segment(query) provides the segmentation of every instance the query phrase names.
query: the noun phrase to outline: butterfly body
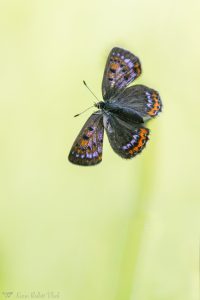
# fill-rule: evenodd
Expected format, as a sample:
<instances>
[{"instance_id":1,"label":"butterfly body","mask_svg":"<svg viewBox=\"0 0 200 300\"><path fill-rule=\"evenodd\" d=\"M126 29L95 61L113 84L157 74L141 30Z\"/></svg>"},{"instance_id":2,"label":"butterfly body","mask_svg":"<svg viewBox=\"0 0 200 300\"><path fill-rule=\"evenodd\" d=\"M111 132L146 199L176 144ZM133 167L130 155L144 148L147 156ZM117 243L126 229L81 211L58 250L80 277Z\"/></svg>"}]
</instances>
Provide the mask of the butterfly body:
<instances>
[{"instance_id":1,"label":"butterfly body","mask_svg":"<svg viewBox=\"0 0 200 300\"><path fill-rule=\"evenodd\" d=\"M120 103L116 100L115 102L114 98L112 101L104 102L100 102L100 110L101 108L104 114L109 113L113 115L117 116L122 119L122 120L127 121L134 123L143 123L143 119L142 118L133 108L126 106L120 105Z\"/></svg>"},{"instance_id":2,"label":"butterfly body","mask_svg":"<svg viewBox=\"0 0 200 300\"><path fill-rule=\"evenodd\" d=\"M73 145L69 155L69 160L75 164L87 166L98 164L102 159L102 154L104 130L105 129L111 146L115 152L123 158L129 159L134 157L144 149L149 138L149 130L143 126L145 122L158 115L162 108L162 103L158 92L143 85L136 85L127 88L127 85L138 77L141 73L141 65L139 59L132 53L124 49L115 47L111 51L106 64L102 85L102 90L103 100L94 105L98 110L89 117L79 134Z\"/></svg>"}]
</instances>

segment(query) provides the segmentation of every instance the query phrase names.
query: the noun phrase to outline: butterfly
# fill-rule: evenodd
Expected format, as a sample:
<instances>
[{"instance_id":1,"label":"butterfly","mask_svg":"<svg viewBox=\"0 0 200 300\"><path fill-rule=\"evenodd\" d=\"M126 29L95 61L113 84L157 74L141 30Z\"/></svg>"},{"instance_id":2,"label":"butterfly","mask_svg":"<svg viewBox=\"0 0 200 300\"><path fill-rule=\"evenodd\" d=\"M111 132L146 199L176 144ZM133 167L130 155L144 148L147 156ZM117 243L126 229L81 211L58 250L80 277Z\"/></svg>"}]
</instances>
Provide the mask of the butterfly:
<instances>
[{"instance_id":1,"label":"butterfly","mask_svg":"<svg viewBox=\"0 0 200 300\"><path fill-rule=\"evenodd\" d=\"M106 132L111 146L116 153L123 158L130 159L134 157L144 149L149 138L149 129L144 126L145 122L157 116L162 109L162 103L158 92L155 90L143 85L137 85L126 87L141 75L141 64L139 58L130 52L124 49L118 47L114 47L109 54L106 64L102 84L102 92L103 100L94 105L98 110L90 116L84 125L76 139L70 151L68 159L71 162L78 165L87 166L96 165L102 161L104 128Z\"/></svg>"}]
</instances>

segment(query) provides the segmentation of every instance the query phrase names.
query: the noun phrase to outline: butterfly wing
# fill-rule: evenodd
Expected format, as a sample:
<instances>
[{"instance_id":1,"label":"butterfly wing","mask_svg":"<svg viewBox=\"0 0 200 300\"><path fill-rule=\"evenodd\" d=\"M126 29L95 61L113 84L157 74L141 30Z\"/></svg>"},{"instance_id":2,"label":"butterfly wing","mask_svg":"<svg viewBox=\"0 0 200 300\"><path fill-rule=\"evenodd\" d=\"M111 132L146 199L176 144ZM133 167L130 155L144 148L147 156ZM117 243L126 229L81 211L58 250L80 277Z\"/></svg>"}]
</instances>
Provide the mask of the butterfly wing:
<instances>
[{"instance_id":1,"label":"butterfly wing","mask_svg":"<svg viewBox=\"0 0 200 300\"><path fill-rule=\"evenodd\" d=\"M68 159L71 162L78 165L88 166L95 165L101 162L102 160L103 134L104 136L103 117L103 116L101 112L97 112L93 114L92 114L86 122L76 139L70 151Z\"/></svg>"},{"instance_id":2,"label":"butterfly wing","mask_svg":"<svg viewBox=\"0 0 200 300\"><path fill-rule=\"evenodd\" d=\"M162 111L162 102L158 92L154 90L143 85L136 85L125 89L121 94L116 97L116 98L109 102L110 109L116 110L121 118L125 119L132 116L134 122L134 116L138 116L142 118L143 122L155 117ZM137 121L135 118L135 122Z\"/></svg>"},{"instance_id":3,"label":"butterfly wing","mask_svg":"<svg viewBox=\"0 0 200 300\"><path fill-rule=\"evenodd\" d=\"M102 86L102 94L105 101L109 100L114 97L121 92L124 88L138 77L141 73L141 64L139 60L135 55L128 51L121 48L115 47L111 51L108 57L103 77Z\"/></svg>"},{"instance_id":4,"label":"butterfly wing","mask_svg":"<svg viewBox=\"0 0 200 300\"><path fill-rule=\"evenodd\" d=\"M149 130L140 124L131 124L126 122L111 114L106 114L108 115L104 115L104 124L110 144L114 151L123 158L128 159L132 158L138 154L144 149L146 144L148 140Z\"/></svg>"}]
</instances>

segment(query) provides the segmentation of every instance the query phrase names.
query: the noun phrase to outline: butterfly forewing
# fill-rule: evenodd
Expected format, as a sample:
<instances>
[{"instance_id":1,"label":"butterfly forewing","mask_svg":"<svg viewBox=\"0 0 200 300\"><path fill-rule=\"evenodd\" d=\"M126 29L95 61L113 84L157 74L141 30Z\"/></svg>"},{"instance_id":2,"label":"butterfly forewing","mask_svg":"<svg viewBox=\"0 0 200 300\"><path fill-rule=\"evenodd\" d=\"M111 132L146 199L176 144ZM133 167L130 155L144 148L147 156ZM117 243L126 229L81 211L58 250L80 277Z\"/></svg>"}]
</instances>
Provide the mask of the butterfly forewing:
<instances>
[{"instance_id":1,"label":"butterfly forewing","mask_svg":"<svg viewBox=\"0 0 200 300\"><path fill-rule=\"evenodd\" d=\"M110 99L114 97L126 88L128 84L135 80L141 73L141 64L138 57L128 51L121 48L115 47L111 51L108 57L104 73L102 85L102 94L105 101Z\"/></svg>"},{"instance_id":2,"label":"butterfly forewing","mask_svg":"<svg viewBox=\"0 0 200 300\"><path fill-rule=\"evenodd\" d=\"M144 127L140 124L136 124L134 125L123 121L117 117L113 115L106 115L108 116L104 116L104 124L110 144L114 151L123 158L128 159L132 158L138 154L144 149L147 142L148 141L149 129L148 129Z\"/></svg>"},{"instance_id":3,"label":"butterfly forewing","mask_svg":"<svg viewBox=\"0 0 200 300\"><path fill-rule=\"evenodd\" d=\"M102 160L103 137L104 133L103 120L103 116L101 112L98 112L91 115L81 130L74 143L69 154L69 161L75 164L80 165L88 166L95 165L101 162Z\"/></svg>"}]
</instances>

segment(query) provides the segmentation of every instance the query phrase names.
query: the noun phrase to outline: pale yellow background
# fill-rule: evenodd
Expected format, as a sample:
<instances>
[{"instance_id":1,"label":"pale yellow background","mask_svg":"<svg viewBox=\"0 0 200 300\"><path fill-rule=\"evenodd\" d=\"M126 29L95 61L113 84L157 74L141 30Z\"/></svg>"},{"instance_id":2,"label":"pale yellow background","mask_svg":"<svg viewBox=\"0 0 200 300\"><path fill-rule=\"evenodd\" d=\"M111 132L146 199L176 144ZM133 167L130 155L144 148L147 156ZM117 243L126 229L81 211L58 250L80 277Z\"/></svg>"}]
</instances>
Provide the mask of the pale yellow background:
<instances>
[{"instance_id":1,"label":"pale yellow background","mask_svg":"<svg viewBox=\"0 0 200 300\"><path fill-rule=\"evenodd\" d=\"M47 292L58 293L60 300L194 300L198 298L198 266L200 197L199 188L199 140L200 91L199 87L200 51L199 23L200 1L158 0L93 1L41 0L0 0L0 202L0 300L6 299L6 292L12 291L11 299L20 299L24 295L31 297L31 292L44 293L47 300ZM72 143L91 111L74 120L73 115L90 106L93 99L81 82L84 78L101 99L101 83L105 62L110 49L116 45L126 48L140 57L143 67L143 75L136 81L156 89L160 92L165 107L160 117L150 123L151 137L147 147L141 155L131 161L124 161L114 153L105 137L103 161L101 165L89 168L80 168L69 163L67 157Z\"/></svg>"}]
</instances>

